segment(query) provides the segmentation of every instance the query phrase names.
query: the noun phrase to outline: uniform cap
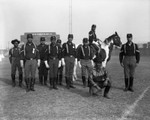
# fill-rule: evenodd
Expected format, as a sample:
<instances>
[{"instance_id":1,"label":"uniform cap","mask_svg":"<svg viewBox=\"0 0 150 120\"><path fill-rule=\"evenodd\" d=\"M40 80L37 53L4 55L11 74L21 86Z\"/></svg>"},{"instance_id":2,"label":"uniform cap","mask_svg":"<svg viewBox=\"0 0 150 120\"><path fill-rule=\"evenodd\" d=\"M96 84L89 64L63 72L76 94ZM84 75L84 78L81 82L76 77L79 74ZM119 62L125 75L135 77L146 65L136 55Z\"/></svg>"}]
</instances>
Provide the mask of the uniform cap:
<instances>
[{"instance_id":1,"label":"uniform cap","mask_svg":"<svg viewBox=\"0 0 150 120\"><path fill-rule=\"evenodd\" d=\"M68 38L73 38L73 34L68 34Z\"/></svg>"},{"instance_id":2,"label":"uniform cap","mask_svg":"<svg viewBox=\"0 0 150 120\"><path fill-rule=\"evenodd\" d=\"M61 40L59 39L58 38L57 43L61 43Z\"/></svg>"},{"instance_id":3,"label":"uniform cap","mask_svg":"<svg viewBox=\"0 0 150 120\"><path fill-rule=\"evenodd\" d=\"M51 36L50 40L53 41L51 40L56 40L56 37L55 36Z\"/></svg>"},{"instance_id":4,"label":"uniform cap","mask_svg":"<svg viewBox=\"0 0 150 120\"><path fill-rule=\"evenodd\" d=\"M87 43L88 42L88 38L83 38L83 43Z\"/></svg>"},{"instance_id":5,"label":"uniform cap","mask_svg":"<svg viewBox=\"0 0 150 120\"><path fill-rule=\"evenodd\" d=\"M27 40L29 38L33 38L33 35L31 34L27 34Z\"/></svg>"},{"instance_id":6,"label":"uniform cap","mask_svg":"<svg viewBox=\"0 0 150 120\"><path fill-rule=\"evenodd\" d=\"M10 42L13 44L16 42L18 42L19 45L20 41L16 39L15 39Z\"/></svg>"},{"instance_id":7,"label":"uniform cap","mask_svg":"<svg viewBox=\"0 0 150 120\"><path fill-rule=\"evenodd\" d=\"M45 41L45 37L41 37L40 40L41 41Z\"/></svg>"},{"instance_id":8,"label":"uniform cap","mask_svg":"<svg viewBox=\"0 0 150 120\"><path fill-rule=\"evenodd\" d=\"M128 35L127 33L127 38L131 38L132 36L132 34L130 32Z\"/></svg>"}]
</instances>

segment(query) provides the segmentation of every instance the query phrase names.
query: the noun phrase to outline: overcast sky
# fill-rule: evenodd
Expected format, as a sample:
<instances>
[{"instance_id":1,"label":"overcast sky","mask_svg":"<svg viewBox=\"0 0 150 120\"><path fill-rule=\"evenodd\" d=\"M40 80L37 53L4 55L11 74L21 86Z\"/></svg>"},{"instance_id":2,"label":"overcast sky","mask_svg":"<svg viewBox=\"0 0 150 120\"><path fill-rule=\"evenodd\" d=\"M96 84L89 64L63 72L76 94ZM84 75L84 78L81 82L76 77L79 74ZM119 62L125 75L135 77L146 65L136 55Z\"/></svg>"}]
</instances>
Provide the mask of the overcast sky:
<instances>
[{"instance_id":1,"label":"overcast sky","mask_svg":"<svg viewBox=\"0 0 150 120\"><path fill-rule=\"evenodd\" d=\"M97 32L97 37L103 40L112 34L117 31L120 36L123 43L127 42L126 41L126 33L132 33L134 38L133 39L134 42L139 43L150 42L150 0L72 0L72 32L74 35L74 43L78 44L82 42L83 37L88 37L88 32L90 31L92 23L97 25L96 34ZM8 44L11 40L16 38L20 40L20 35L22 35L26 32L55 32L59 35L63 42L67 41L67 36L69 32L69 0L0 0L0 48L6 48Z\"/></svg>"}]
</instances>

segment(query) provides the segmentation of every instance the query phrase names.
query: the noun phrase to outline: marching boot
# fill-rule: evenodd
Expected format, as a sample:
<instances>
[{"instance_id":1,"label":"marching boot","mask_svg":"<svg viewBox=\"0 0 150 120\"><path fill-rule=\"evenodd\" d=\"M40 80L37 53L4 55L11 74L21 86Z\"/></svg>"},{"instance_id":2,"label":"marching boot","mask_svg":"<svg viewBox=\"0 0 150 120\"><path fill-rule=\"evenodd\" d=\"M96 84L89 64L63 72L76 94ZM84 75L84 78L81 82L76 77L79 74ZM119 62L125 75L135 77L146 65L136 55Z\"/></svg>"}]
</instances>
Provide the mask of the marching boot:
<instances>
[{"instance_id":1,"label":"marching boot","mask_svg":"<svg viewBox=\"0 0 150 120\"><path fill-rule=\"evenodd\" d=\"M49 78L50 88L49 86L50 91L53 87L53 82L52 78Z\"/></svg>"},{"instance_id":2,"label":"marching boot","mask_svg":"<svg viewBox=\"0 0 150 120\"><path fill-rule=\"evenodd\" d=\"M72 88L76 88L73 86L73 82L72 77L68 79L70 80L68 80L69 82L69 86Z\"/></svg>"},{"instance_id":3,"label":"marching boot","mask_svg":"<svg viewBox=\"0 0 150 120\"><path fill-rule=\"evenodd\" d=\"M26 88L26 92L29 92L30 91L29 84L29 78L25 78Z\"/></svg>"},{"instance_id":4,"label":"marching boot","mask_svg":"<svg viewBox=\"0 0 150 120\"><path fill-rule=\"evenodd\" d=\"M124 91L127 91L128 89L128 78L125 78L125 87Z\"/></svg>"},{"instance_id":5,"label":"marching boot","mask_svg":"<svg viewBox=\"0 0 150 120\"><path fill-rule=\"evenodd\" d=\"M131 77L130 76L129 86L128 90L132 92L134 92L133 87L133 79L135 78Z\"/></svg>"},{"instance_id":6,"label":"marching boot","mask_svg":"<svg viewBox=\"0 0 150 120\"><path fill-rule=\"evenodd\" d=\"M42 86L43 84L43 76L41 75L39 75L39 82Z\"/></svg>"},{"instance_id":7,"label":"marching boot","mask_svg":"<svg viewBox=\"0 0 150 120\"><path fill-rule=\"evenodd\" d=\"M65 77L66 81L66 88L69 89L70 89L70 86L68 77Z\"/></svg>"},{"instance_id":8,"label":"marching boot","mask_svg":"<svg viewBox=\"0 0 150 120\"><path fill-rule=\"evenodd\" d=\"M44 76L44 85L48 86L47 85L47 76Z\"/></svg>"},{"instance_id":9,"label":"marching boot","mask_svg":"<svg viewBox=\"0 0 150 120\"><path fill-rule=\"evenodd\" d=\"M15 87L16 86L15 75L13 74L11 74L12 82L12 86Z\"/></svg>"},{"instance_id":10,"label":"marching boot","mask_svg":"<svg viewBox=\"0 0 150 120\"><path fill-rule=\"evenodd\" d=\"M60 77L58 73L56 79L56 84L59 85Z\"/></svg>"},{"instance_id":11,"label":"marching boot","mask_svg":"<svg viewBox=\"0 0 150 120\"><path fill-rule=\"evenodd\" d=\"M89 77L88 79L88 87L90 87L91 86L90 79Z\"/></svg>"},{"instance_id":12,"label":"marching boot","mask_svg":"<svg viewBox=\"0 0 150 120\"><path fill-rule=\"evenodd\" d=\"M33 78L31 78L30 83L30 89L31 91L35 91L34 87L35 81L35 79Z\"/></svg>"},{"instance_id":13,"label":"marching boot","mask_svg":"<svg viewBox=\"0 0 150 120\"><path fill-rule=\"evenodd\" d=\"M23 75L21 74L19 74L19 87L23 87L22 86Z\"/></svg>"},{"instance_id":14,"label":"marching boot","mask_svg":"<svg viewBox=\"0 0 150 120\"><path fill-rule=\"evenodd\" d=\"M85 76L82 76L83 87L85 88L86 86L86 80Z\"/></svg>"},{"instance_id":15,"label":"marching boot","mask_svg":"<svg viewBox=\"0 0 150 120\"><path fill-rule=\"evenodd\" d=\"M110 91L111 83L109 81L108 84L105 88L104 93L104 95L103 96L108 99L110 99L110 97L108 95L109 89Z\"/></svg>"},{"instance_id":16,"label":"marching boot","mask_svg":"<svg viewBox=\"0 0 150 120\"><path fill-rule=\"evenodd\" d=\"M57 78L53 78L53 89L58 90L56 82Z\"/></svg>"},{"instance_id":17,"label":"marching boot","mask_svg":"<svg viewBox=\"0 0 150 120\"><path fill-rule=\"evenodd\" d=\"M62 85L62 74L60 74L59 77L59 85Z\"/></svg>"}]
</instances>

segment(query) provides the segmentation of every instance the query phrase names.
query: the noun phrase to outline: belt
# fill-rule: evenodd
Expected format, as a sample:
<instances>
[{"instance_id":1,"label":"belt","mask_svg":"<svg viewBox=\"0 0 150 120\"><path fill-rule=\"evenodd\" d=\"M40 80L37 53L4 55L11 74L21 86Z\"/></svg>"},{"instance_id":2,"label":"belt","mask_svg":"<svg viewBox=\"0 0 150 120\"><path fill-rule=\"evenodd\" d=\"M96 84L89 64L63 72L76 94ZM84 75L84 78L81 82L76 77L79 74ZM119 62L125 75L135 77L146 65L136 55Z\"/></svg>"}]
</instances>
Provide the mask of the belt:
<instances>
[{"instance_id":1,"label":"belt","mask_svg":"<svg viewBox=\"0 0 150 120\"><path fill-rule=\"evenodd\" d=\"M50 57L50 59L54 60L58 58L56 57Z\"/></svg>"},{"instance_id":2,"label":"belt","mask_svg":"<svg viewBox=\"0 0 150 120\"><path fill-rule=\"evenodd\" d=\"M28 58L25 60L35 60L35 58Z\"/></svg>"},{"instance_id":3,"label":"belt","mask_svg":"<svg viewBox=\"0 0 150 120\"><path fill-rule=\"evenodd\" d=\"M69 55L69 57L75 57L73 55Z\"/></svg>"}]
</instances>

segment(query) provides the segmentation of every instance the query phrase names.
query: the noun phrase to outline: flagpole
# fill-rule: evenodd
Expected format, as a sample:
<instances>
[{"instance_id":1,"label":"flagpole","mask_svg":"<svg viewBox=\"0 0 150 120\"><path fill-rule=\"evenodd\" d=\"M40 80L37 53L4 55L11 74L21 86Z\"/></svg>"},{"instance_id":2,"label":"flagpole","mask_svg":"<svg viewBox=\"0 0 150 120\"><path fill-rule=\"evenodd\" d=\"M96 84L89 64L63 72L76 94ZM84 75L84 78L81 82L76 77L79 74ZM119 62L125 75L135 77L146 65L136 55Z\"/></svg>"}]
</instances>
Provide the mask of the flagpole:
<instances>
[{"instance_id":1,"label":"flagpole","mask_svg":"<svg viewBox=\"0 0 150 120\"><path fill-rule=\"evenodd\" d=\"M69 0L69 33L72 34L72 0Z\"/></svg>"}]
</instances>

